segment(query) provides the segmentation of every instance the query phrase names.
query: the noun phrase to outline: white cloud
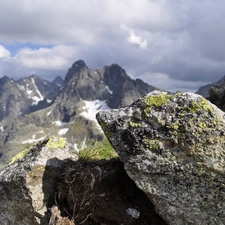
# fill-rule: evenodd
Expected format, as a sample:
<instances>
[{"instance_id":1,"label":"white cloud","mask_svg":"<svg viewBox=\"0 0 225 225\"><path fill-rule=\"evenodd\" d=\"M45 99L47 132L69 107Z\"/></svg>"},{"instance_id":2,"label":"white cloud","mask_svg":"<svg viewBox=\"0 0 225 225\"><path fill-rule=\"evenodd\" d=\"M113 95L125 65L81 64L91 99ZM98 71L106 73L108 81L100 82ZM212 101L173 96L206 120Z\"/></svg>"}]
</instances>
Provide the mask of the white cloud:
<instances>
[{"instance_id":1,"label":"white cloud","mask_svg":"<svg viewBox=\"0 0 225 225\"><path fill-rule=\"evenodd\" d=\"M133 45L135 45L141 48L142 49L146 49L147 47L147 40L142 38L134 33L134 31L130 31L130 36L128 38L128 42Z\"/></svg>"},{"instance_id":2,"label":"white cloud","mask_svg":"<svg viewBox=\"0 0 225 225\"><path fill-rule=\"evenodd\" d=\"M188 86L189 90L193 85L217 80L225 74L225 47L224 43L225 29L222 22L225 12L225 1L221 0L214 1L208 0L201 1L191 0L141 0L137 1L125 0L79 0L41 0L37 1L29 0L9 0L0 2L0 12L1 16L0 25L0 76L5 75L12 77L26 76L34 73L48 77L55 75L64 75L73 62L82 58L90 68L97 68L116 63L120 65L135 77L141 77L151 84L168 89ZM22 48L16 53L12 53L15 57L10 56L9 46L18 43L31 43L30 48ZM47 46L54 46L32 49L32 44Z\"/></svg>"},{"instance_id":3,"label":"white cloud","mask_svg":"<svg viewBox=\"0 0 225 225\"><path fill-rule=\"evenodd\" d=\"M73 59L76 54L76 48L73 46L62 45L58 45L51 48L40 48L36 50L33 50L29 48L26 48L20 49L15 57L16 62L20 63L22 65L27 68L42 70L62 70L69 67L71 64L71 59L72 57Z\"/></svg>"},{"instance_id":4,"label":"white cloud","mask_svg":"<svg viewBox=\"0 0 225 225\"><path fill-rule=\"evenodd\" d=\"M153 86L158 87L159 87L164 90L173 92L180 91L186 91L195 92L200 86L204 85L204 83L200 81L199 82L193 81L183 81L178 78L171 78L168 74L160 73L146 73L140 77L138 77L148 83L151 83Z\"/></svg>"},{"instance_id":5,"label":"white cloud","mask_svg":"<svg viewBox=\"0 0 225 225\"><path fill-rule=\"evenodd\" d=\"M0 22L0 40L7 42L19 41L20 42L25 42L29 41L41 44L52 44L57 45L62 43L67 44L74 44L78 43L89 44L99 44L99 41L104 41L107 37L109 42L114 38L115 32L121 24L131 27L135 30L138 29L154 31L169 30L176 28L180 26L179 14L173 11L179 7L179 2L160 0L161 1L145 0L136 1L124 0L109 0L105 1L99 0L85 0L81 1L75 0L41 0L37 1L27 0L20 0L18 3L13 0L0 1L0 11L2 20ZM105 31L111 32L109 36L106 35Z\"/></svg>"},{"instance_id":6,"label":"white cloud","mask_svg":"<svg viewBox=\"0 0 225 225\"><path fill-rule=\"evenodd\" d=\"M0 58L6 58L10 57L10 53L4 46L0 45Z\"/></svg>"},{"instance_id":7,"label":"white cloud","mask_svg":"<svg viewBox=\"0 0 225 225\"><path fill-rule=\"evenodd\" d=\"M14 56L10 56L10 52L5 48L1 48L0 44L0 77L6 75L12 77L16 79L22 77L28 76L32 74L36 74L42 76L46 79L52 79L58 75L63 77L66 73L66 72L71 66L73 62L80 58L80 48L70 45L59 45L51 47L44 47L36 49L26 48L21 48Z\"/></svg>"}]
</instances>

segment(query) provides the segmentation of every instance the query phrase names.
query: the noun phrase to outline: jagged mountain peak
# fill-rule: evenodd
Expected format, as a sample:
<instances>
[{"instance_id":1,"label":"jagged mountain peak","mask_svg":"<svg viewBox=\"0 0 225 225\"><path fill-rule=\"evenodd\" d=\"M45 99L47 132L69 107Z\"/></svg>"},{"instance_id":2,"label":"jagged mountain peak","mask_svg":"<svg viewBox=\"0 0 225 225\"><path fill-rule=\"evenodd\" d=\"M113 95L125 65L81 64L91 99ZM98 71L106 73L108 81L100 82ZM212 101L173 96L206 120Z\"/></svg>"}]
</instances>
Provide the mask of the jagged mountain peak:
<instances>
[{"instance_id":1,"label":"jagged mountain peak","mask_svg":"<svg viewBox=\"0 0 225 225\"><path fill-rule=\"evenodd\" d=\"M125 70L119 65L115 63L111 64L110 66L106 66L106 68L112 69L115 70L121 70L125 72Z\"/></svg>"},{"instance_id":2,"label":"jagged mountain peak","mask_svg":"<svg viewBox=\"0 0 225 225\"><path fill-rule=\"evenodd\" d=\"M79 67L77 68L86 67L87 67L84 61L80 59L80 60L77 61L73 63L72 68L77 67L75 68Z\"/></svg>"},{"instance_id":3,"label":"jagged mountain peak","mask_svg":"<svg viewBox=\"0 0 225 225\"><path fill-rule=\"evenodd\" d=\"M69 82L69 81L74 75L78 75L82 72L80 71L87 70L88 68L83 60L79 60L77 61L76 61L68 71L65 78L65 83Z\"/></svg>"},{"instance_id":4,"label":"jagged mountain peak","mask_svg":"<svg viewBox=\"0 0 225 225\"><path fill-rule=\"evenodd\" d=\"M61 106L69 108L76 102L80 101L80 99L90 101L97 100L107 100L107 105L111 108L117 108L125 106L131 104L135 100L145 94L153 90L159 89L142 82L144 81L130 79L131 78L122 67L115 63L109 66L94 70L88 68L83 60L79 60L73 64L71 68L67 72L64 85L58 97L57 98L57 102L60 102Z\"/></svg>"},{"instance_id":5,"label":"jagged mountain peak","mask_svg":"<svg viewBox=\"0 0 225 225\"><path fill-rule=\"evenodd\" d=\"M13 79L8 77L9 76L2 76L4 77L0 78L0 84L3 85L9 82L14 82L14 80Z\"/></svg>"},{"instance_id":6,"label":"jagged mountain peak","mask_svg":"<svg viewBox=\"0 0 225 225\"><path fill-rule=\"evenodd\" d=\"M52 82L52 84L53 84L57 85L61 87L63 85L64 81L61 76L57 76Z\"/></svg>"}]
</instances>

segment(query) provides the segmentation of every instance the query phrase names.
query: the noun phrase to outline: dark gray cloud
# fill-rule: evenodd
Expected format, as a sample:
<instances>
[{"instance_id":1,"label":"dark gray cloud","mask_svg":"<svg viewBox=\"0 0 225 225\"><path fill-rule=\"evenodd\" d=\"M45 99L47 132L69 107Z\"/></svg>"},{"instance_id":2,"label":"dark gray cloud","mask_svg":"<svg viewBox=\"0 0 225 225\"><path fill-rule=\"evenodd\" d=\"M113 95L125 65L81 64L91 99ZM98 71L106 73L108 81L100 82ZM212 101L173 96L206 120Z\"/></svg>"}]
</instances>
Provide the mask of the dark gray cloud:
<instances>
[{"instance_id":1,"label":"dark gray cloud","mask_svg":"<svg viewBox=\"0 0 225 225\"><path fill-rule=\"evenodd\" d=\"M223 24L223 18L225 14L225 2L221 0L214 1L210 0L141 0L137 1L127 0L85 0L81 1L75 0L41 0L37 1L27 0L9 0L0 2L0 12L1 16L0 25L0 76L6 75L17 78L21 76L27 76L32 73L36 73L50 79L56 75L64 75L73 62L79 59L84 59L89 67L97 68L114 63L118 63L134 78L139 77L153 85L170 90L195 90L201 85L220 79L225 73L225 44L224 46L225 28ZM23 47L15 55L10 55L10 45L23 43ZM32 44L52 47L32 48ZM24 48L24 43L31 43L28 48Z\"/></svg>"}]
</instances>

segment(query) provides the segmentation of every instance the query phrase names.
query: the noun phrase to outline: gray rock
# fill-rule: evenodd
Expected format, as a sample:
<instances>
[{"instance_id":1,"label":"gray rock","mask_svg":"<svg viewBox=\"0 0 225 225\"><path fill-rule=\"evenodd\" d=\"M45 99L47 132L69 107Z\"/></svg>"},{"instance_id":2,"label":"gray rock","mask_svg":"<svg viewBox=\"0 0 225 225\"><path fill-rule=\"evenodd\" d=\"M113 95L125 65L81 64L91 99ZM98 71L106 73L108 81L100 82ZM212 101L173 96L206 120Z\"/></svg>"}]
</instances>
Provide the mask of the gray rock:
<instances>
[{"instance_id":1,"label":"gray rock","mask_svg":"<svg viewBox=\"0 0 225 225\"><path fill-rule=\"evenodd\" d=\"M0 220L2 225L10 225L14 224L18 225L33 224L31 225L42 224L48 224L49 217L48 212L48 207L50 207L54 204L56 183L60 170L66 162L66 159L70 159L77 160L78 156L72 152L72 148L67 144L63 138L50 138L36 145L32 148L27 150L19 155L20 157L27 153L23 158L19 158L13 163L9 165L0 171Z\"/></svg>"},{"instance_id":2,"label":"gray rock","mask_svg":"<svg viewBox=\"0 0 225 225\"><path fill-rule=\"evenodd\" d=\"M112 145L118 153L122 161L128 174L135 182L137 186L145 192L148 197L154 204L157 211L165 220L168 224L175 225L221 225L225 224L225 132L224 113L214 105L202 97L198 95L190 93L181 93L171 94L158 91L154 91L138 100L128 107L110 111L102 111L96 115L98 121Z\"/></svg>"}]
</instances>

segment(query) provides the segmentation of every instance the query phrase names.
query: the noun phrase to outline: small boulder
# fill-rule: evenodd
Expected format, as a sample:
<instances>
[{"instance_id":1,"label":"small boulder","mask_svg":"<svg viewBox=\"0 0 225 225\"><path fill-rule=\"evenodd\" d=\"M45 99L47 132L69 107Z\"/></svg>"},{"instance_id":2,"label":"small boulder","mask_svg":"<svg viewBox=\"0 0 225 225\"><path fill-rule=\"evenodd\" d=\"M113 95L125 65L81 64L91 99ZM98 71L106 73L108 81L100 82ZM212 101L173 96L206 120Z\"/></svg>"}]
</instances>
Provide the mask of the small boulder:
<instances>
[{"instance_id":1,"label":"small boulder","mask_svg":"<svg viewBox=\"0 0 225 225\"><path fill-rule=\"evenodd\" d=\"M20 225L30 224L34 225L39 224L49 224L50 214L50 207L54 205L57 180L60 173L60 169L64 166L68 159L77 160L78 157L62 137L53 137L45 140L30 148L23 151L13 158L12 163L4 168L0 172L0 218L1 224L9 225L13 224Z\"/></svg>"},{"instance_id":2,"label":"small boulder","mask_svg":"<svg viewBox=\"0 0 225 225\"><path fill-rule=\"evenodd\" d=\"M134 180L137 186L145 192L148 197L154 204L157 211L169 225L192 225L196 224L201 225L221 225L225 224L225 120L225 114L219 109L201 96L190 93L179 93L173 94L165 92L155 91L138 100L128 107L117 110L105 111L99 112L96 117L110 142L118 153L120 158L123 162L128 175Z\"/></svg>"}]
</instances>

